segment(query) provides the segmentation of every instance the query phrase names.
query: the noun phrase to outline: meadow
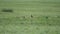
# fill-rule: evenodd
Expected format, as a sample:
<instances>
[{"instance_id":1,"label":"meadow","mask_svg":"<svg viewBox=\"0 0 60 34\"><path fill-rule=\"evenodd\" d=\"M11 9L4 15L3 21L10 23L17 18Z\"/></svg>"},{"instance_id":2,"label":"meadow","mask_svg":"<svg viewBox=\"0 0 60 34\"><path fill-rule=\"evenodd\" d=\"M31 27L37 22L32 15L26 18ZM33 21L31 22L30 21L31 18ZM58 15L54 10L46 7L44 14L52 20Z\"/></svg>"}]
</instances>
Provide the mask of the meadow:
<instances>
[{"instance_id":1,"label":"meadow","mask_svg":"<svg viewBox=\"0 0 60 34\"><path fill-rule=\"evenodd\" d=\"M0 0L0 34L60 34L60 0ZM4 9L10 9L14 11L12 12L5 12L1 11ZM32 18L31 16L32 14Z\"/></svg>"}]
</instances>

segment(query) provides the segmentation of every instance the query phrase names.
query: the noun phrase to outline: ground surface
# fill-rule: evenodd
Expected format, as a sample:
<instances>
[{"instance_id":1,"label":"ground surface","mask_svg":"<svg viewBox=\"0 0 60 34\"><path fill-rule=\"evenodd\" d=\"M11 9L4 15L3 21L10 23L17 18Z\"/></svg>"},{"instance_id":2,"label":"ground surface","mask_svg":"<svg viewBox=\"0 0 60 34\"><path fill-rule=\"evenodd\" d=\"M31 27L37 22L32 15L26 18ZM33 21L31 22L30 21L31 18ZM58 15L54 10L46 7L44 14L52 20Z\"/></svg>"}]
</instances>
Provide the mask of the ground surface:
<instances>
[{"instance_id":1,"label":"ground surface","mask_svg":"<svg viewBox=\"0 0 60 34\"><path fill-rule=\"evenodd\" d=\"M0 0L0 34L60 34L60 0ZM2 12L3 9L11 9L14 11L12 12ZM31 17L32 14L33 17Z\"/></svg>"}]
</instances>

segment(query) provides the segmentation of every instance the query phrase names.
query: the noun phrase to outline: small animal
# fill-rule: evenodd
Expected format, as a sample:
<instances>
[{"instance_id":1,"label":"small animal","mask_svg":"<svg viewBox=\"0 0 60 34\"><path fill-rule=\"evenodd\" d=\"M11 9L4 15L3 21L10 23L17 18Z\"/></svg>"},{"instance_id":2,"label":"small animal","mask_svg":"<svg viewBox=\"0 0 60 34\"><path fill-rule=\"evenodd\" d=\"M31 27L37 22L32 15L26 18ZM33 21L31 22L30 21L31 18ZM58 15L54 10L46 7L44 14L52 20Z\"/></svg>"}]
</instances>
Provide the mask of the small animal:
<instances>
[{"instance_id":1,"label":"small animal","mask_svg":"<svg viewBox=\"0 0 60 34\"><path fill-rule=\"evenodd\" d=\"M31 18L33 18L33 15L31 15Z\"/></svg>"}]
</instances>

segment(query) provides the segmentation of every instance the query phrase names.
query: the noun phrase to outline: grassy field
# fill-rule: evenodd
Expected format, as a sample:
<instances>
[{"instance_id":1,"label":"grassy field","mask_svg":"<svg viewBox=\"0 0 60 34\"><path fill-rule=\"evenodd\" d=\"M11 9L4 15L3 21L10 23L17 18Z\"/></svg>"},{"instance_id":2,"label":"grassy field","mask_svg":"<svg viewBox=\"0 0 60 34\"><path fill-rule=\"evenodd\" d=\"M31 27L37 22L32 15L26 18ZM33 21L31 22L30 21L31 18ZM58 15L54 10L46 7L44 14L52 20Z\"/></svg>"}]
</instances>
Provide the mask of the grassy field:
<instances>
[{"instance_id":1,"label":"grassy field","mask_svg":"<svg viewBox=\"0 0 60 34\"><path fill-rule=\"evenodd\" d=\"M60 34L60 0L0 0L0 34ZM5 12L1 11L4 9L11 9L14 11L12 12ZM33 17L31 17L32 14Z\"/></svg>"}]
</instances>

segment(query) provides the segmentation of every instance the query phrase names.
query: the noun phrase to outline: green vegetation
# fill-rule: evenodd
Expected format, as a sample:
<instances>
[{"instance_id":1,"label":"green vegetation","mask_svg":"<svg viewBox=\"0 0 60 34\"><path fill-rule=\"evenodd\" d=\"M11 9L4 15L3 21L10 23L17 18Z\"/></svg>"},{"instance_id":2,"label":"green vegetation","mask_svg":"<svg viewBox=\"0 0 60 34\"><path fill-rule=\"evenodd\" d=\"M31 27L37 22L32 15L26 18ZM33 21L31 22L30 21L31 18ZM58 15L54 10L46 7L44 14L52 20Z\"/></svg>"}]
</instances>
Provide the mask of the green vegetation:
<instances>
[{"instance_id":1,"label":"green vegetation","mask_svg":"<svg viewBox=\"0 0 60 34\"><path fill-rule=\"evenodd\" d=\"M0 34L60 34L60 0L0 0ZM4 9L12 9L13 12L5 12L1 11ZM32 14L32 18L31 16Z\"/></svg>"}]
</instances>

